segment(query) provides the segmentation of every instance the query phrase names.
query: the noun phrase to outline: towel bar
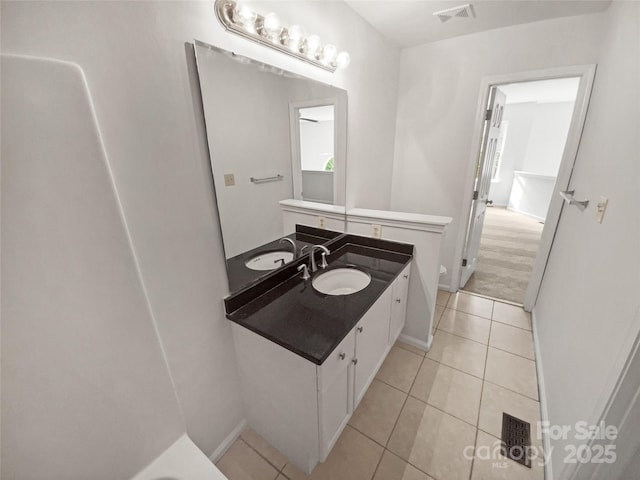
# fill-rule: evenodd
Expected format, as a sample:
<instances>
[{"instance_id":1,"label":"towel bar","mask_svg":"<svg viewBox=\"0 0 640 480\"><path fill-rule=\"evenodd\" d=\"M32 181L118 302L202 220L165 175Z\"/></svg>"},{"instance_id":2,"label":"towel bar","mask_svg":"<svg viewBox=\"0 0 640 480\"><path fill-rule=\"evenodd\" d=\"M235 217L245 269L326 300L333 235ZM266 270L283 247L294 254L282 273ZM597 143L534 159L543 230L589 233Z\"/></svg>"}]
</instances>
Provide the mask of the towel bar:
<instances>
[{"instance_id":1,"label":"towel bar","mask_svg":"<svg viewBox=\"0 0 640 480\"><path fill-rule=\"evenodd\" d=\"M285 176L278 174L276 176L261 178L250 177L250 181L255 184L264 183L282 180Z\"/></svg>"}]
</instances>

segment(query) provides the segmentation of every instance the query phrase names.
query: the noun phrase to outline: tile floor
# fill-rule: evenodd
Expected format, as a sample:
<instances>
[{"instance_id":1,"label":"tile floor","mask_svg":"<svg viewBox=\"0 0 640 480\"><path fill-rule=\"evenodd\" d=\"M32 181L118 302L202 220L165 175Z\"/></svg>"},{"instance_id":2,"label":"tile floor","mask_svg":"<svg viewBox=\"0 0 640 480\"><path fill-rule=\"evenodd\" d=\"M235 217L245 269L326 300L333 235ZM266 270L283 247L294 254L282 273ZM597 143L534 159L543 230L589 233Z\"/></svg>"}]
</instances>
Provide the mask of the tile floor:
<instances>
[{"instance_id":1,"label":"tile floor","mask_svg":"<svg viewBox=\"0 0 640 480\"><path fill-rule=\"evenodd\" d=\"M537 439L540 412L530 317L521 308L465 293L450 294L439 290L437 300L434 342L429 353L399 342L394 346L326 461L316 467L310 476L305 475L251 429L246 429L216 465L231 480L451 480L507 479L512 480L545 479L541 458L533 458L531 470L501 456L499 446L503 411L529 422L532 429L532 444L541 451L541 440Z\"/></svg>"}]
</instances>

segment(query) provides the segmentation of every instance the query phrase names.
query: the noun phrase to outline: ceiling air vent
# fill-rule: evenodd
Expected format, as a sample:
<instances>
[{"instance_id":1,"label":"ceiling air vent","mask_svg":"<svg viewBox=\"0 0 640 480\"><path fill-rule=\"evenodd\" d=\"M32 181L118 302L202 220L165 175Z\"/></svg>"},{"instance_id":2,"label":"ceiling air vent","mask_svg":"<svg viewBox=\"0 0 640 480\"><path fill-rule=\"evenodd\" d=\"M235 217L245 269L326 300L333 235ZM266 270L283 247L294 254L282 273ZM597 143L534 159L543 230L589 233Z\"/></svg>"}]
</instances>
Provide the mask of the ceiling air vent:
<instances>
[{"instance_id":1,"label":"ceiling air vent","mask_svg":"<svg viewBox=\"0 0 640 480\"><path fill-rule=\"evenodd\" d=\"M439 11L433 13L433 15L438 17L443 23L449 20L454 17L464 18L475 17L475 13L472 4L467 4L459 6Z\"/></svg>"}]
</instances>

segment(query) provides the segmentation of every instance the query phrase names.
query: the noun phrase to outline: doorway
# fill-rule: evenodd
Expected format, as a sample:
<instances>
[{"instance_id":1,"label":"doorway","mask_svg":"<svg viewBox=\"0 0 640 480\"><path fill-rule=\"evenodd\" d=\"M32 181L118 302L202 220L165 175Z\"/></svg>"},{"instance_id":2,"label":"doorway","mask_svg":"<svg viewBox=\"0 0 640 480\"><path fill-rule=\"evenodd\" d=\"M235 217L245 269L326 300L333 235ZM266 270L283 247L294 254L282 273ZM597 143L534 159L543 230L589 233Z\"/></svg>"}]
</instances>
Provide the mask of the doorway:
<instances>
[{"instance_id":1,"label":"doorway","mask_svg":"<svg viewBox=\"0 0 640 480\"><path fill-rule=\"evenodd\" d=\"M487 207L480 235L480 242L475 269L463 288L467 291L517 303L523 305L525 295L560 165L573 113L579 82L578 76L568 78L507 84L495 87L505 94L505 101L495 155L491 163L490 182Z\"/></svg>"},{"instance_id":2,"label":"doorway","mask_svg":"<svg viewBox=\"0 0 640 480\"><path fill-rule=\"evenodd\" d=\"M523 73L483 79L476 130L478 134L473 161L473 189L469 201L469 220L461 251L459 289L520 304L530 311L535 302L563 204L559 194L569 183L584 121L596 66L591 65Z\"/></svg>"}]
</instances>

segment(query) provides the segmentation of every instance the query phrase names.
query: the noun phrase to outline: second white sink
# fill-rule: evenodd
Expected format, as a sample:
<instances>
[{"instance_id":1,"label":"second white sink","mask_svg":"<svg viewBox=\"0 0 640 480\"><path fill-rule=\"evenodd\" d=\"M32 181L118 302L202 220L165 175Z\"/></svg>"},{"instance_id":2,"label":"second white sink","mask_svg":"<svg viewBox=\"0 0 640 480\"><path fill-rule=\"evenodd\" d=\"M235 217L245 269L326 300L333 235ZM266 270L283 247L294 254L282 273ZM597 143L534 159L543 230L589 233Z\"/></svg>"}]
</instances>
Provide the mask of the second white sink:
<instances>
[{"instance_id":1,"label":"second white sink","mask_svg":"<svg viewBox=\"0 0 640 480\"><path fill-rule=\"evenodd\" d=\"M313 288L322 293L328 295L349 295L360 291L369 285L371 281L371 276L367 273L355 268L337 268L320 274L313 279L312 284Z\"/></svg>"},{"instance_id":2,"label":"second white sink","mask_svg":"<svg viewBox=\"0 0 640 480\"><path fill-rule=\"evenodd\" d=\"M252 270L273 270L289 262L293 259L293 255L290 251L275 251L259 254L246 261L245 265Z\"/></svg>"}]
</instances>

